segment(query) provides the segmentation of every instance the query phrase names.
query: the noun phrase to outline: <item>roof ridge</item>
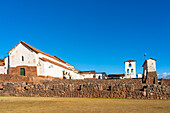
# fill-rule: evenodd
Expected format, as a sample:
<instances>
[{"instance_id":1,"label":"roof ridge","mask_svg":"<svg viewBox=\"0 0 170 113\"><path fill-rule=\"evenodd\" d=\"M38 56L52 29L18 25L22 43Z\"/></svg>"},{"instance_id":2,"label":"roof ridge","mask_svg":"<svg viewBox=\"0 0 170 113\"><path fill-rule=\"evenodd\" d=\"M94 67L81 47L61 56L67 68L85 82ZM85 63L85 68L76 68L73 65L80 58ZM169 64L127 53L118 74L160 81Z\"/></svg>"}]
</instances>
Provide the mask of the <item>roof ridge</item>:
<instances>
[{"instance_id":1,"label":"roof ridge","mask_svg":"<svg viewBox=\"0 0 170 113\"><path fill-rule=\"evenodd\" d=\"M72 70L67 67L54 61L52 61L47 58L41 57L43 58L38 58L44 61L46 61L59 66L69 70Z\"/></svg>"},{"instance_id":2,"label":"roof ridge","mask_svg":"<svg viewBox=\"0 0 170 113\"><path fill-rule=\"evenodd\" d=\"M21 40L17 45L16 44L15 47L11 49L8 53L9 55L9 52L16 48L16 47L17 46L21 43L27 46L38 53L40 53L52 58L66 64L68 64L72 66L72 65L68 63L60 58L55 56L53 56L42 51L32 46Z\"/></svg>"}]
</instances>

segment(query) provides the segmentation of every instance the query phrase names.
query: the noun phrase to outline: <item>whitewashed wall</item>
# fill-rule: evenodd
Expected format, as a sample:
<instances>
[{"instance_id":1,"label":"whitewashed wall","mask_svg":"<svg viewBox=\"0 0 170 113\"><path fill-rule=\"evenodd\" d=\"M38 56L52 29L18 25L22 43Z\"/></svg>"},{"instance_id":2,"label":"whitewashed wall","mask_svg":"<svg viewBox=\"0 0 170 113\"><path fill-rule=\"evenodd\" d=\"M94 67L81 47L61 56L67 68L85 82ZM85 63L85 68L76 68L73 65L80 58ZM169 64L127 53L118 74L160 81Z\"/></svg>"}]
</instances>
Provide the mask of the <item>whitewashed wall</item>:
<instances>
[{"instance_id":1,"label":"whitewashed wall","mask_svg":"<svg viewBox=\"0 0 170 113\"><path fill-rule=\"evenodd\" d=\"M132 62L128 63L130 62L125 62L125 78L136 78L136 62ZM131 67L129 67L129 64L131 64ZM129 68L129 74L127 71ZM133 72L130 71L133 69Z\"/></svg>"},{"instance_id":2,"label":"whitewashed wall","mask_svg":"<svg viewBox=\"0 0 170 113\"><path fill-rule=\"evenodd\" d=\"M100 79L105 79L105 74L99 73L97 73L96 76L96 77L98 80L100 75Z\"/></svg>"},{"instance_id":3,"label":"whitewashed wall","mask_svg":"<svg viewBox=\"0 0 170 113\"><path fill-rule=\"evenodd\" d=\"M146 77L146 75L149 71L150 72L155 72L156 70L156 61L152 59L147 59L147 60L144 66L143 67L143 72Z\"/></svg>"},{"instance_id":4,"label":"whitewashed wall","mask_svg":"<svg viewBox=\"0 0 170 113\"><path fill-rule=\"evenodd\" d=\"M23 66L36 66L37 62L36 64L36 53L33 51L31 51L20 43L11 53L10 51L9 58L9 65L10 67ZM24 61L22 61L22 56L24 57Z\"/></svg>"},{"instance_id":5,"label":"whitewashed wall","mask_svg":"<svg viewBox=\"0 0 170 113\"><path fill-rule=\"evenodd\" d=\"M5 74L4 66L0 66L0 74Z\"/></svg>"},{"instance_id":6,"label":"whitewashed wall","mask_svg":"<svg viewBox=\"0 0 170 113\"><path fill-rule=\"evenodd\" d=\"M72 71L59 66L51 63L49 62L47 62L40 60L40 66L38 66L39 70L39 75L50 76L52 77L63 78L63 70L65 74L65 76L68 80L69 79L69 75L71 75L72 79L83 79L82 76Z\"/></svg>"},{"instance_id":7,"label":"whitewashed wall","mask_svg":"<svg viewBox=\"0 0 170 113\"><path fill-rule=\"evenodd\" d=\"M150 59L148 60L147 61L148 72L152 72L156 71L156 64L155 60Z\"/></svg>"},{"instance_id":8,"label":"whitewashed wall","mask_svg":"<svg viewBox=\"0 0 170 113\"><path fill-rule=\"evenodd\" d=\"M5 69L5 74L8 74L9 64L9 57L5 57L4 62L5 62L4 71Z\"/></svg>"},{"instance_id":9,"label":"whitewashed wall","mask_svg":"<svg viewBox=\"0 0 170 113\"><path fill-rule=\"evenodd\" d=\"M100 73L96 73L94 74L80 74L84 77L82 78L95 78L93 77L94 75L96 79L97 78L98 80L100 75L100 79L105 79L105 74Z\"/></svg>"},{"instance_id":10,"label":"whitewashed wall","mask_svg":"<svg viewBox=\"0 0 170 113\"><path fill-rule=\"evenodd\" d=\"M39 58L43 58L43 57L55 62L67 67L70 67L66 64L61 62L50 57L40 53L38 53L38 60Z\"/></svg>"},{"instance_id":11,"label":"whitewashed wall","mask_svg":"<svg viewBox=\"0 0 170 113\"><path fill-rule=\"evenodd\" d=\"M140 73L136 75L139 77L137 78L142 78L142 74Z\"/></svg>"},{"instance_id":12,"label":"whitewashed wall","mask_svg":"<svg viewBox=\"0 0 170 113\"><path fill-rule=\"evenodd\" d=\"M39 61L37 65L37 75L46 76L47 76L45 72L45 66L46 64L44 63L47 63L39 59Z\"/></svg>"},{"instance_id":13,"label":"whitewashed wall","mask_svg":"<svg viewBox=\"0 0 170 113\"><path fill-rule=\"evenodd\" d=\"M96 74L81 74L83 77L84 78L93 78L94 75L96 76ZM96 78L97 77L95 77L95 78Z\"/></svg>"}]
</instances>

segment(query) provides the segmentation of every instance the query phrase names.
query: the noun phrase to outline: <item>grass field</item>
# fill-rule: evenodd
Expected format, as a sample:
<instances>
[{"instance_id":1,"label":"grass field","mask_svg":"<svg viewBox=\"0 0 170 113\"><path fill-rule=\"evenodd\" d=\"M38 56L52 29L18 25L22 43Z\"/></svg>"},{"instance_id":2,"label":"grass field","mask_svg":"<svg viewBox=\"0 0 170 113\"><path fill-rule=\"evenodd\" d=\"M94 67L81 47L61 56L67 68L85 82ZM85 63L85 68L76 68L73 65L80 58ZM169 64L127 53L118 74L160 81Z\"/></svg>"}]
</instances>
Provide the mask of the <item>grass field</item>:
<instances>
[{"instance_id":1,"label":"grass field","mask_svg":"<svg viewBox=\"0 0 170 113\"><path fill-rule=\"evenodd\" d=\"M168 100L139 100L119 99L106 99L76 98L65 98L45 97L0 97L0 112L6 113L10 112L25 113L23 112L30 113L166 113L170 112L170 101Z\"/></svg>"}]
</instances>

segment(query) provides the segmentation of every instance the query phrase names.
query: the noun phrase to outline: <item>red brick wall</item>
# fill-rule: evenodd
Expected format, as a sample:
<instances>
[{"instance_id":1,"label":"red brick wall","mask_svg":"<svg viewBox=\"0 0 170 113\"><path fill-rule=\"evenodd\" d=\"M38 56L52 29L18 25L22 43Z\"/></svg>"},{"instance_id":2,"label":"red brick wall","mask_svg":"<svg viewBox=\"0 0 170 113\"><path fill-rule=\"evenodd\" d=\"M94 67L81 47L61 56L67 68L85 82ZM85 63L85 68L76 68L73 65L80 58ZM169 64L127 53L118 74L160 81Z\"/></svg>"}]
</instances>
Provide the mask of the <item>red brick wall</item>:
<instances>
[{"instance_id":1,"label":"red brick wall","mask_svg":"<svg viewBox=\"0 0 170 113\"><path fill-rule=\"evenodd\" d=\"M20 75L20 68L24 68L25 70L25 76L37 76L37 67L35 66L18 66L16 67L10 67L9 70L9 74L12 75Z\"/></svg>"}]
</instances>

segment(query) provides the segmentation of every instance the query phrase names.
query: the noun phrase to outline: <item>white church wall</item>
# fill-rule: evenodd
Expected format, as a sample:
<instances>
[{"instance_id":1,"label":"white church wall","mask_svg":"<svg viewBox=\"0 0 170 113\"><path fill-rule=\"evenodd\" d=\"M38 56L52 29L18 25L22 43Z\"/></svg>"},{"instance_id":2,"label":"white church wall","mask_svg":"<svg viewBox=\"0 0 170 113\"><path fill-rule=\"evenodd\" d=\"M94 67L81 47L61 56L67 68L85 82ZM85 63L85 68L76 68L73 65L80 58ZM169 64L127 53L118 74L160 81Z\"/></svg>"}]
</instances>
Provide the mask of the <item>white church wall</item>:
<instances>
[{"instance_id":1,"label":"white church wall","mask_svg":"<svg viewBox=\"0 0 170 113\"><path fill-rule=\"evenodd\" d=\"M63 71L66 70L61 67L53 64L49 62L46 62L45 69L47 77L48 76L60 78L64 77L63 76Z\"/></svg>"},{"instance_id":2,"label":"white church wall","mask_svg":"<svg viewBox=\"0 0 170 113\"><path fill-rule=\"evenodd\" d=\"M37 65L37 75L46 76L45 71L45 62L39 59L39 61Z\"/></svg>"},{"instance_id":3,"label":"white church wall","mask_svg":"<svg viewBox=\"0 0 170 113\"><path fill-rule=\"evenodd\" d=\"M23 66L23 65L28 66L36 66L36 53L30 50L20 43L12 52L10 52L9 56L10 64L9 62L10 66L10 67ZM23 62L22 60L22 56L24 60Z\"/></svg>"},{"instance_id":4,"label":"white church wall","mask_svg":"<svg viewBox=\"0 0 170 113\"><path fill-rule=\"evenodd\" d=\"M39 58L43 58L43 57L55 62L67 67L68 67L68 65L57 60L55 60L55 59L43 54L39 53L38 54Z\"/></svg>"}]
</instances>

